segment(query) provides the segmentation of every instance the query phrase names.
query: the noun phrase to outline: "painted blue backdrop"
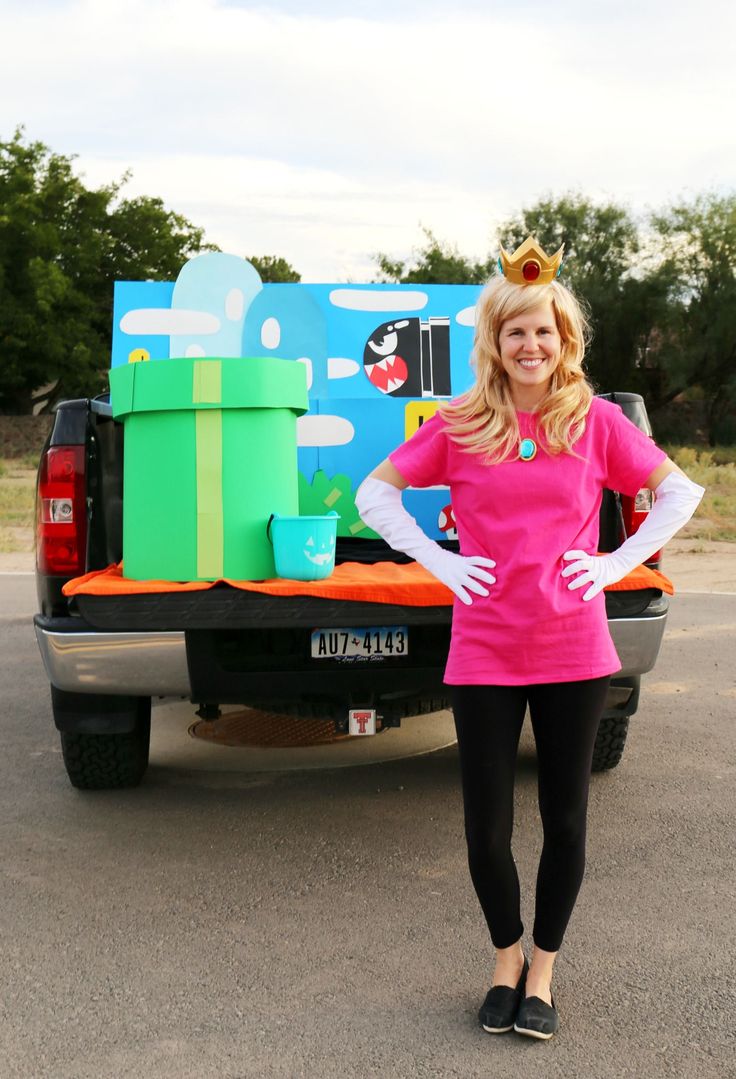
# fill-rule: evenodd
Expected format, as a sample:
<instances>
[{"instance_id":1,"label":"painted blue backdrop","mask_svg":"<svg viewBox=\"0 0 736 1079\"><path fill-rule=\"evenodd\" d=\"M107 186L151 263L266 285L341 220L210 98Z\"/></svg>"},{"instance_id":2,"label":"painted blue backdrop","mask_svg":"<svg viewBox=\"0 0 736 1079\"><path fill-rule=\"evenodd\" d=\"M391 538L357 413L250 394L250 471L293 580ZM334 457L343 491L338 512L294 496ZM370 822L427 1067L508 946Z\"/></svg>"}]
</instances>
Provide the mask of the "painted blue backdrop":
<instances>
[{"instance_id":1,"label":"painted blue backdrop","mask_svg":"<svg viewBox=\"0 0 736 1079\"><path fill-rule=\"evenodd\" d=\"M115 287L111 365L191 356L230 357L276 356L305 364L309 391L310 412L298 420L298 461L305 500L313 484L328 491L324 506L342 507L329 500L330 480L339 474L341 494L348 499L368 472L431 415L439 402L463 392L473 380L469 360L472 345L474 308L481 286L263 284L254 268L240 257L210 252L186 262L176 282L117 282ZM453 535L447 489L406 492L405 503L428 533L437 539ZM342 534L365 534L364 526L347 518ZM302 511L314 512L314 505L303 505Z\"/></svg>"}]
</instances>

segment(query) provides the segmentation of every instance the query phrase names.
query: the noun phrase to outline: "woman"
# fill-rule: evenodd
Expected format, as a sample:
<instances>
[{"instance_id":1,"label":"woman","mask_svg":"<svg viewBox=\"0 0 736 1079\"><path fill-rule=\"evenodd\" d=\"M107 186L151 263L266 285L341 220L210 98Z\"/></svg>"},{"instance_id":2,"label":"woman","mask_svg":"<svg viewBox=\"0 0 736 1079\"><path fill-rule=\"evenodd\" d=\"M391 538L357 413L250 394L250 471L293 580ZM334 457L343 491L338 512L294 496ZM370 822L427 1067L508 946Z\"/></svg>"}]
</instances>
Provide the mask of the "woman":
<instances>
[{"instance_id":1,"label":"woman","mask_svg":"<svg viewBox=\"0 0 736 1079\"><path fill-rule=\"evenodd\" d=\"M511 1030L545 1040L560 1026L551 989L553 966L583 878L588 787L594 744L610 676L621 667L608 631L603 587L621 579L671 538L691 516L704 492L614 405L595 397L582 369L586 320L573 294L556 280L563 250L549 259L530 237L511 257L502 249L499 274L488 283L477 304L473 360L476 382L468 392L446 405L374 470L358 491L356 502L362 519L396 549L408 553L455 592L451 645L444 679L451 689L459 752L470 872L496 951L492 984L478 1017L490 1034ZM537 879L532 963L523 954L518 877L511 850L514 772L519 736L528 703L537 750L539 799L544 838ZM597 557L599 508L604 487L633 496L644 486L656 491L656 504L639 530L612 553ZM450 552L429 539L402 506L401 491L408 486L449 485L461 554Z\"/></svg>"}]
</instances>

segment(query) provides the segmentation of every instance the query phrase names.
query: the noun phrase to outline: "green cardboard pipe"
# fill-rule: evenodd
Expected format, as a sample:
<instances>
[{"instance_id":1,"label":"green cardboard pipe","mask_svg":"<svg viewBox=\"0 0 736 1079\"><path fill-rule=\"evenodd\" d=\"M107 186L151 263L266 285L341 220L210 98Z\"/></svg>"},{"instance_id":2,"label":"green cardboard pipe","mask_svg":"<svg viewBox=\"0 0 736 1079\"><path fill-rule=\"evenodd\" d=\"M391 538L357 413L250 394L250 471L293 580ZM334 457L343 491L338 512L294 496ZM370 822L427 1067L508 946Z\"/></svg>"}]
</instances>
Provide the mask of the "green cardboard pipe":
<instances>
[{"instance_id":1,"label":"green cardboard pipe","mask_svg":"<svg viewBox=\"0 0 736 1079\"><path fill-rule=\"evenodd\" d=\"M112 413L125 424L123 553L125 576L137 579L191 580L260 579L274 575L273 553L264 529L271 512L298 515L296 417L308 409L305 365L271 357L250 358L187 358L129 364L110 371Z\"/></svg>"}]
</instances>

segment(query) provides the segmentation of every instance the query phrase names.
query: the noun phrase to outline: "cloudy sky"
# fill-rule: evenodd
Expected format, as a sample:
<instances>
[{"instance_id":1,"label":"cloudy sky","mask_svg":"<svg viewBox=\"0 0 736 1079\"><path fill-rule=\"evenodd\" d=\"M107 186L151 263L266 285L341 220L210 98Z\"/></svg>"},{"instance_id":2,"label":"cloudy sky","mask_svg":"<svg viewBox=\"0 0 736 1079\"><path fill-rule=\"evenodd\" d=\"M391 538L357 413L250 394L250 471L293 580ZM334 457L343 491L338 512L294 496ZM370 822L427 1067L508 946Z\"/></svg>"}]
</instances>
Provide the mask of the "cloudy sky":
<instances>
[{"instance_id":1,"label":"cloudy sky","mask_svg":"<svg viewBox=\"0 0 736 1079\"><path fill-rule=\"evenodd\" d=\"M736 185L736 6L729 0L506 0L351 0L275 0L0 0L0 138L9 138L17 124L61 154L78 154L78 169L92 186L133 171L127 192L155 195L205 229L207 238L233 253L284 255L308 281L367 281L375 270L371 257L377 250L403 258L420 244L422 225L470 255L487 256L497 223L541 195L576 190L601 199L613 197L639 212L706 189L733 190Z\"/></svg>"}]
</instances>

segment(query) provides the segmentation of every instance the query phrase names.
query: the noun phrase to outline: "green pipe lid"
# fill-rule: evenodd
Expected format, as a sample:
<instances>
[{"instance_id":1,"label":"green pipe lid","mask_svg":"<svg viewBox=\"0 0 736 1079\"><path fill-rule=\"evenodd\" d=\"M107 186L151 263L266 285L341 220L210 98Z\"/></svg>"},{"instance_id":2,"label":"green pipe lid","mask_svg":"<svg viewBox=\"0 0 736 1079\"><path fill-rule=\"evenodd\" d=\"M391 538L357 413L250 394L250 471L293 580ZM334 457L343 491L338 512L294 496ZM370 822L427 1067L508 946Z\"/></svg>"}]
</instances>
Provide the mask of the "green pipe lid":
<instances>
[{"instance_id":1,"label":"green pipe lid","mask_svg":"<svg viewBox=\"0 0 736 1079\"><path fill-rule=\"evenodd\" d=\"M131 413L201 409L287 408L299 415L308 411L307 377L305 364L276 357L210 358L188 357L156 361L141 361L113 368L110 372L111 404L114 418L118 418Z\"/></svg>"}]
</instances>

